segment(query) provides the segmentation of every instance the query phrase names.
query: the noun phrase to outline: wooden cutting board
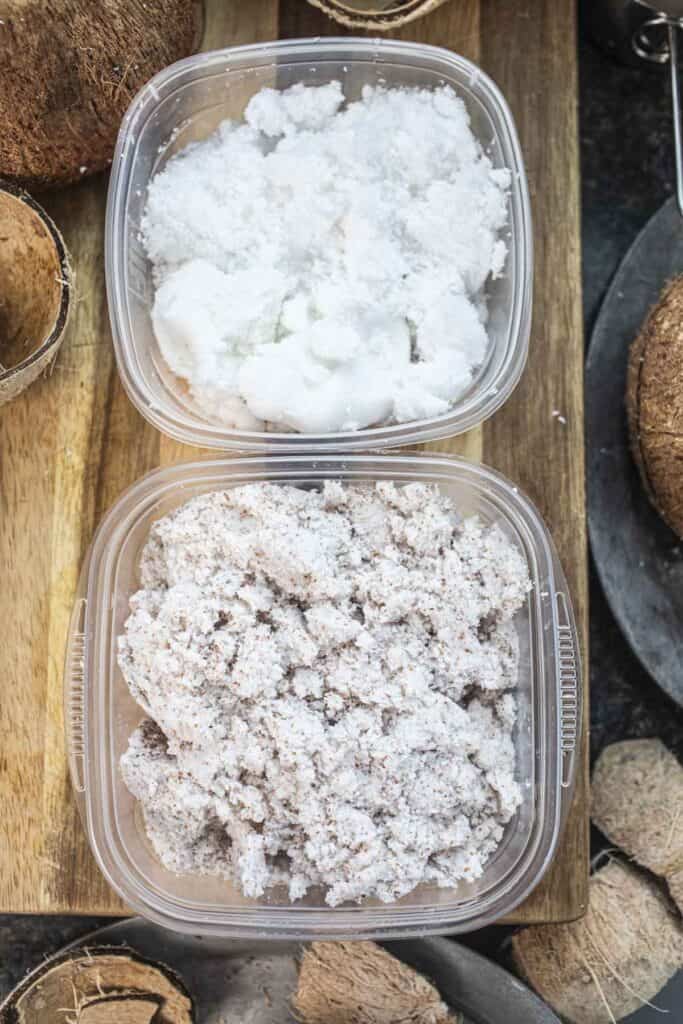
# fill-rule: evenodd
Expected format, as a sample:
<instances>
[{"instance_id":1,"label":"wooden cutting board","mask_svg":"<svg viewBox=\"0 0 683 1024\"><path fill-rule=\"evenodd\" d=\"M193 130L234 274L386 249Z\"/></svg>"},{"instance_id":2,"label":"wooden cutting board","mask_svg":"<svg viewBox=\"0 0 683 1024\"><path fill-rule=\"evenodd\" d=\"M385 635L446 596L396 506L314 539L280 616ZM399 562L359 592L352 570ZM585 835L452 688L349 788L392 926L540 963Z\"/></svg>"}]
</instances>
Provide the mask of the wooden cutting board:
<instances>
[{"instance_id":1,"label":"wooden cutting board","mask_svg":"<svg viewBox=\"0 0 683 1024\"><path fill-rule=\"evenodd\" d=\"M81 564L97 523L122 490L151 468L198 456L197 452L159 435L131 406L120 384L113 355L104 288L103 227L107 181L101 176L42 199L66 238L75 265L78 298L67 338L52 372L0 413L0 621L5 623L0 655L0 911L119 914L125 909L101 876L89 851L71 790L64 750L62 703L62 666L69 616ZM396 34L449 48L479 62L503 88L516 118L529 175L534 218L536 267L534 321L530 360L522 382L504 408L480 429L458 439L429 446L487 462L514 480L536 501L553 534L570 583L585 650L587 600L583 435L583 349L580 284L576 29L574 0L453 0ZM208 49L284 37L341 34L340 28L302 0L208 0L204 47ZM584 756L571 817L552 870L515 916L516 921L571 919L583 913L588 890L587 771Z\"/></svg>"}]
</instances>

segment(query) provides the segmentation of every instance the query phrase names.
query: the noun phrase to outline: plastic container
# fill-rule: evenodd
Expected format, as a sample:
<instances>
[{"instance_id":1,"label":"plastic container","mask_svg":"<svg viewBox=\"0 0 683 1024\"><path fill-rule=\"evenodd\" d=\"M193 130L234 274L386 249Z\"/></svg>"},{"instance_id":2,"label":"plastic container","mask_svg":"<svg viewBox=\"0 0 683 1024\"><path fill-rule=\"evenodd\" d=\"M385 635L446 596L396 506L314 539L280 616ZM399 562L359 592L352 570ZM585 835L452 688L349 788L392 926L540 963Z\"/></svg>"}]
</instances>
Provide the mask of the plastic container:
<instances>
[{"instance_id":1,"label":"plastic container","mask_svg":"<svg viewBox=\"0 0 683 1024\"><path fill-rule=\"evenodd\" d=\"M165 69L140 91L123 120L114 159L109 191L106 230L106 281L115 351L122 380L133 403L159 430L183 442L217 449L289 452L363 450L413 443L454 435L472 428L497 410L516 386L526 361L530 324L532 288L532 245L530 208L524 166L512 117L500 90L476 65L448 51L426 45L388 40L329 38L240 47L191 57ZM390 86L434 87L448 82L466 102L474 132L496 167L506 166L511 170L509 250L503 275L488 285L490 353L469 391L447 413L432 419L338 434L323 435L241 431L207 420L189 396L187 386L170 372L160 354L149 315L154 296L151 268L138 237L149 181L171 157L189 143L207 137L224 118L240 119L251 96L265 86L286 88L296 82L322 84L339 79L349 100L358 98L364 84L382 82Z\"/></svg>"},{"instance_id":2,"label":"plastic container","mask_svg":"<svg viewBox=\"0 0 683 1024\"><path fill-rule=\"evenodd\" d=\"M154 472L131 487L106 516L96 534L81 579L81 590L72 619L65 677L69 758L74 786L80 797L89 841L103 874L129 907L160 924L181 931L227 937L256 936L280 939L391 937L465 931L481 927L511 911L534 888L551 862L571 795L581 714L581 681L576 632L565 580L547 531L532 504L496 472L455 458L419 456L347 456L250 458L179 465ZM479 880L451 889L424 886L392 905L369 900L361 905L326 906L319 891L292 905L277 888L258 901L245 898L224 880L173 874L161 866L146 838L136 802L124 785L117 764L143 714L131 697L116 663L116 640L128 614L128 598L137 588L137 563L152 522L197 494L260 479L316 487L326 478L368 482L380 479L433 482L455 499L462 514L478 514L485 523L498 523L526 557L533 586L524 609L517 617L522 662L518 689L519 719L515 735L519 780L523 788L523 802Z\"/></svg>"}]
</instances>

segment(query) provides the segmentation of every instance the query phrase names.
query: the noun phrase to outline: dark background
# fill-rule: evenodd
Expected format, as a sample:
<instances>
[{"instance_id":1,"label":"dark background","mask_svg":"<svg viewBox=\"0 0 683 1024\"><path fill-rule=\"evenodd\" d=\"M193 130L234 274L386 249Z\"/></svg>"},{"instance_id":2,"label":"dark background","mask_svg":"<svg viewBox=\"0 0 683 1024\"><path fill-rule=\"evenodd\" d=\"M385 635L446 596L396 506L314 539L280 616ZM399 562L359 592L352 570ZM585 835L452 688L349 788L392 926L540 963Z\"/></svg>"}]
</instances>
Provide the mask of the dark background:
<instances>
[{"instance_id":1,"label":"dark background","mask_svg":"<svg viewBox=\"0 0 683 1024\"><path fill-rule=\"evenodd\" d=\"M584 323L587 344L605 289L625 252L646 221L673 192L674 173L668 76L662 68L646 66L626 67L615 62L590 40L586 20L582 15L580 45L580 133L581 141ZM626 645L611 614L591 566L590 610L591 756L592 761L606 744L622 738L658 736L683 759L683 712L658 690ZM65 943L105 923L104 919L0 915L0 1000L27 970ZM467 942L505 960L507 930L494 928L467 938ZM683 1012L670 987L657 1004L671 1007L670 1024L683 1021ZM651 1010L628 1019L634 1024L655 1019ZM593 850L597 855L604 844L599 834L593 833Z\"/></svg>"}]
</instances>

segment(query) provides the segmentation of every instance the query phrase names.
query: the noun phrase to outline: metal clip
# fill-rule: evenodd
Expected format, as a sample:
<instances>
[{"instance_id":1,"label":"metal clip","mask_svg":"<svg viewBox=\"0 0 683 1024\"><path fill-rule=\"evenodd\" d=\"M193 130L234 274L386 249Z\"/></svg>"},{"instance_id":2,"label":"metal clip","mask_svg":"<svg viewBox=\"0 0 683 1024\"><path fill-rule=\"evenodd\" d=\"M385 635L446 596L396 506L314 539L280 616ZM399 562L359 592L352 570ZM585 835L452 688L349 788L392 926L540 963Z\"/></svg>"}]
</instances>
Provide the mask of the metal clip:
<instances>
[{"instance_id":1,"label":"metal clip","mask_svg":"<svg viewBox=\"0 0 683 1024\"><path fill-rule=\"evenodd\" d=\"M632 44L634 52L643 59L660 64L669 62L672 98L672 109L676 174L676 193L679 212L683 217L683 127L681 123L681 90L679 70L679 32L683 27L683 20L680 9L681 3L668 3L672 13L659 12L640 26L633 35ZM643 6L651 7L649 3ZM660 6L668 6L664 3Z\"/></svg>"}]
</instances>

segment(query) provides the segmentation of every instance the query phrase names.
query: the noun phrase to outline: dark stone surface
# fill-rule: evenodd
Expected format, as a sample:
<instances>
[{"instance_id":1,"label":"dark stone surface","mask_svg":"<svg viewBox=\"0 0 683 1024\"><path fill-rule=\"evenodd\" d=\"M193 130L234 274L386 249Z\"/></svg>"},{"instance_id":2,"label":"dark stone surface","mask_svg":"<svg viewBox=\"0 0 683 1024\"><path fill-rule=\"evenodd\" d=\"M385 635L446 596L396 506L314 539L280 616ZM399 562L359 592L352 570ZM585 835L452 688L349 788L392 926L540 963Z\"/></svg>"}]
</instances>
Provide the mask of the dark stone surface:
<instances>
[{"instance_id":1,"label":"dark stone surface","mask_svg":"<svg viewBox=\"0 0 683 1024\"><path fill-rule=\"evenodd\" d=\"M633 69L618 64L582 36L580 44L580 133L582 188L582 252L586 342L608 284L628 248L649 218L673 192L674 175L670 99L667 74L661 68L644 65Z\"/></svg>"},{"instance_id":2,"label":"dark stone surface","mask_svg":"<svg viewBox=\"0 0 683 1024\"><path fill-rule=\"evenodd\" d=\"M0 1002L7 994L30 969L39 965L41 961L69 943L105 924L111 923L111 919L69 916L25 915L0 915Z\"/></svg>"},{"instance_id":3,"label":"dark stone surface","mask_svg":"<svg viewBox=\"0 0 683 1024\"><path fill-rule=\"evenodd\" d=\"M672 192L673 170L668 85L661 69L621 67L582 37L580 47L583 267L585 321L587 341L606 288L622 257L642 226ZM683 713L657 689L629 650L607 606L594 572L591 577L591 750L593 758L608 742L629 737L661 736L670 746L679 748L683 731ZM0 916L0 998L32 966L67 942L94 929L101 921L92 918L22 917ZM505 937L510 931L493 928L469 937L468 944L490 954L504 955ZM654 1018L639 1014L631 1020L635 1023ZM598 850L603 841L595 834L593 843Z\"/></svg>"}]
</instances>

